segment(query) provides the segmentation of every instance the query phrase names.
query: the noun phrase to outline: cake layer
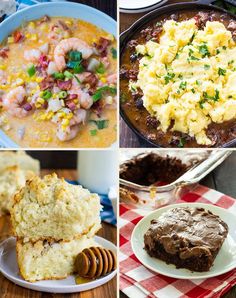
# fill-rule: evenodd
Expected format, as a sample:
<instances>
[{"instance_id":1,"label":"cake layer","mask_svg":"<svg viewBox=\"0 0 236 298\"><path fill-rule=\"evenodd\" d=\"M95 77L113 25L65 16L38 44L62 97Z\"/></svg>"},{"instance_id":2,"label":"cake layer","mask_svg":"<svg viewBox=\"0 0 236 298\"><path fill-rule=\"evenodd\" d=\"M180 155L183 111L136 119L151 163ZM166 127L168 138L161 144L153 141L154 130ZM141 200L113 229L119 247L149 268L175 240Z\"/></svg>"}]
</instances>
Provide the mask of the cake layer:
<instances>
[{"instance_id":1,"label":"cake layer","mask_svg":"<svg viewBox=\"0 0 236 298\"><path fill-rule=\"evenodd\" d=\"M56 279L63 279L74 272L75 257L84 249L94 246L98 246L93 238L88 238L85 236L83 236L79 239L75 239L68 242L59 241L59 242L43 240L38 241L34 243L30 242L25 243L18 239L16 247L17 253L17 259L19 267L20 273L25 280L32 282L43 280Z\"/></svg>"},{"instance_id":2,"label":"cake layer","mask_svg":"<svg viewBox=\"0 0 236 298\"><path fill-rule=\"evenodd\" d=\"M41 239L52 239L57 241L61 240L68 241L86 234L89 238L97 232L100 227L100 212L101 208L99 196L96 194L92 194L87 190L79 186L69 184L63 179L59 179L56 174L46 176L42 179L36 176L27 182L25 186L15 197L15 201L12 209L11 216L14 234L19 238L24 238L34 242Z\"/></svg>"},{"instance_id":3,"label":"cake layer","mask_svg":"<svg viewBox=\"0 0 236 298\"><path fill-rule=\"evenodd\" d=\"M202 208L179 207L169 210L161 215L158 219L152 220L150 227L144 236L144 242L146 251L148 252L150 256L159 258L167 263L175 264L177 268L186 268L195 271L208 271L213 264L214 260L218 253L228 233L228 227L226 223L221 220L219 216L213 214L209 211Z\"/></svg>"}]
</instances>

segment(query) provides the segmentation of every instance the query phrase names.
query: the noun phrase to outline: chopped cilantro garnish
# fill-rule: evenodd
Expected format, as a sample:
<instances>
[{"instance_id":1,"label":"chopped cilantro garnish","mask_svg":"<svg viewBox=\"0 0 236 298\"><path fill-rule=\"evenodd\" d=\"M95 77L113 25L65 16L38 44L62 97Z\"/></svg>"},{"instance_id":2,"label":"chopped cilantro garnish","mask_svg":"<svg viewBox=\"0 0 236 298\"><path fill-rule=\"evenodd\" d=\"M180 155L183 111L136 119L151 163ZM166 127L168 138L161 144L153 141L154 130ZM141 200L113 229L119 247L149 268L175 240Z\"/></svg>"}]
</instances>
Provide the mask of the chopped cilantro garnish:
<instances>
[{"instance_id":1,"label":"chopped cilantro garnish","mask_svg":"<svg viewBox=\"0 0 236 298\"><path fill-rule=\"evenodd\" d=\"M27 72L29 76L30 77L34 76L36 72L36 69L34 65L31 65L27 70Z\"/></svg>"},{"instance_id":2,"label":"chopped cilantro garnish","mask_svg":"<svg viewBox=\"0 0 236 298\"><path fill-rule=\"evenodd\" d=\"M113 59L117 59L117 50L115 48L111 48L111 51Z\"/></svg>"},{"instance_id":3,"label":"chopped cilantro garnish","mask_svg":"<svg viewBox=\"0 0 236 298\"><path fill-rule=\"evenodd\" d=\"M220 54L220 50L218 48L216 51L216 54Z\"/></svg>"},{"instance_id":4,"label":"chopped cilantro garnish","mask_svg":"<svg viewBox=\"0 0 236 298\"><path fill-rule=\"evenodd\" d=\"M181 84L179 86L180 89L185 90L187 85L187 84L186 80L185 82L181 82Z\"/></svg>"},{"instance_id":5,"label":"chopped cilantro garnish","mask_svg":"<svg viewBox=\"0 0 236 298\"><path fill-rule=\"evenodd\" d=\"M98 101L98 100L102 99L103 92L110 92L112 94L116 94L117 90L115 87L105 86L103 87L98 88L92 97L94 102Z\"/></svg>"},{"instance_id":6,"label":"chopped cilantro garnish","mask_svg":"<svg viewBox=\"0 0 236 298\"><path fill-rule=\"evenodd\" d=\"M203 105L205 102L205 100L201 100L199 103L201 109L205 108L204 107Z\"/></svg>"},{"instance_id":7,"label":"chopped cilantro garnish","mask_svg":"<svg viewBox=\"0 0 236 298\"><path fill-rule=\"evenodd\" d=\"M226 75L226 69L219 68L218 71L218 75L221 76L221 75L224 76Z\"/></svg>"},{"instance_id":8,"label":"chopped cilantro garnish","mask_svg":"<svg viewBox=\"0 0 236 298\"><path fill-rule=\"evenodd\" d=\"M199 46L199 51L201 54L203 58L208 56L209 58L210 54L210 53L206 44L205 42L204 44Z\"/></svg>"},{"instance_id":9,"label":"chopped cilantro garnish","mask_svg":"<svg viewBox=\"0 0 236 298\"><path fill-rule=\"evenodd\" d=\"M94 130L90 130L90 135L92 136L96 136L97 134L97 129L92 129Z\"/></svg>"},{"instance_id":10,"label":"chopped cilantro garnish","mask_svg":"<svg viewBox=\"0 0 236 298\"><path fill-rule=\"evenodd\" d=\"M234 63L234 60L232 60L228 62L228 66L229 66Z\"/></svg>"},{"instance_id":11,"label":"chopped cilantro garnish","mask_svg":"<svg viewBox=\"0 0 236 298\"><path fill-rule=\"evenodd\" d=\"M166 84L168 84L170 81L171 80L175 77L175 74L173 73L169 73L169 71L165 77L164 75L165 83Z\"/></svg>"},{"instance_id":12,"label":"chopped cilantro garnish","mask_svg":"<svg viewBox=\"0 0 236 298\"><path fill-rule=\"evenodd\" d=\"M206 70L210 69L210 65L206 64L204 66L205 71Z\"/></svg>"},{"instance_id":13,"label":"chopped cilantro garnish","mask_svg":"<svg viewBox=\"0 0 236 298\"><path fill-rule=\"evenodd\" d=\"M96 72L100 74L104 74L105 72L105 68L103 63L100 63L96 70Z\"/></svg>"},{"instance_id":14,"label":"chopped cilantro garnish","mask_svg":"<svg viewBox=\"0 0 236 298\"><path fill-rule=\"evenodd\" d=\"M183 79L183 75L181 73L180 75L179 73L178 78L182 80Z\"/></svg>"},{"instance_id":15,"label":"chopped cilantro garnish","mask_svg":"<svg viewBox=\"0 0 236 298\"><path fill-rule=\"evenodd\" d=\"M196 85L199 85L197 86L201 85L201 82L199 80L196 80Z\"/></svg>"},{"instance_id":16,"label":"chopped cilantro garnish","mask_svg":"<svg viewBox=\"0 0 236 298\"><path fill-rule=\"evenodd\" d=\"M91 120L89 121L95 124L96 124L97 128L100 130L108 127L109 121L110 120Z\"/></svg>"},{"instance_id":17,"label":"chopped cilantro garnish","mask_svg":"<svg viewBox=\"0 0 236 298\"><path fill-rule=\"evenodd\" d=\"M193 88L191 89L192 93L195 93L195 89Z\"/></svg>"},{"instance_id":18,"label":"chopped cilantro garnish","mask_svg":"<svg viewBox=\"0 0 236 298\"><path fill-rule=\"evenodd\" d=\"M179 141L178 147L181 148L183 148L186 142L185 138L181 138Z\"/></svg>"},{"instance_id":19,"label":"chopped cilantro garnish","mask_svg":"<svg viewBox=\"0 0 236 298\"><path fill-rule=\"evenodd\" d=\"M222 46L222 49L225 50L228 48L226 46Z\"/></svg>"},{"instance_id":20,"label":"chopped cilantro garnish","mask_svg":"<svg viewBox=\"0 0 236 298\"><path fill-rule=\"evenodd\" d=\"M219 90L216 89L215 92L215 96L211 96L206 93L208 92L203 92L203 96L205 100L209 100L218 101L219 99Z\"/></svg>"}]
</instances>

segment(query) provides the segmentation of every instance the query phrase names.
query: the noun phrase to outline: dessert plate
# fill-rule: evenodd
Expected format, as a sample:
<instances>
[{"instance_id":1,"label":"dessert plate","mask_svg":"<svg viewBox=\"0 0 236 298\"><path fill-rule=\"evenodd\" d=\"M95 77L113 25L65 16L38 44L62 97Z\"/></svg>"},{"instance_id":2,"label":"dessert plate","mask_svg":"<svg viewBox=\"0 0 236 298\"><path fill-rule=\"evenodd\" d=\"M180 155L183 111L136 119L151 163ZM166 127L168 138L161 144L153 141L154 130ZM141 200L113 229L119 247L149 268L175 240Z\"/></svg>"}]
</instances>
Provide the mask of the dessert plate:
<instances>
[{"instance_id":1,"label":"dessert plate","mask_svg":"<svg viewBox=\"0 0 236 298\"><path fill-rule=\"evenodd\" d=\"M116 274L116 270L107 275L103 277L87 283L78 285L75 282L75 276L69 276L68 278L61 280L48 280L31 283L24 280L22 278L19 274L19 271L16 258L16 245L15 238L11 237L6 240L0 244L0 272L8 279L14 283L25 288L37 291L41 291L51 293L73 293L80 292L92 289L102 285L106 283L112 279ZM101 237L95 236L95 241L104 248L116 251L116 246L110 242Z\"/></svg>"},{"instance_id":2,"label":"dessert plate","mask_svg":"<svg viewBox=\"0 0 236 298\"><path fill-rule=\"evenodd\" d=\"M136 226L133 231L131 238L131 243L132 249L134 253L140 262L145 266L153 271L161 274L167 276L180 279L199 279L208 278L220 275L229 271L236 268L236 216L232 213L222 208L212 205L200 203L181 203L167 206L159 209L152 212L141 220ZM186 269L178 269L172 264L167 264L163 261L150 257L144 249L144 234L148 229L150 225L150 221L155 218L157 218L163 213L170 209L181 207L200 207L210 211L219 216L224 221L228 224L229 229L229 233L222 246L214 262L214 264L208 272L192 272Z\"/></svg>"}]
</instances>

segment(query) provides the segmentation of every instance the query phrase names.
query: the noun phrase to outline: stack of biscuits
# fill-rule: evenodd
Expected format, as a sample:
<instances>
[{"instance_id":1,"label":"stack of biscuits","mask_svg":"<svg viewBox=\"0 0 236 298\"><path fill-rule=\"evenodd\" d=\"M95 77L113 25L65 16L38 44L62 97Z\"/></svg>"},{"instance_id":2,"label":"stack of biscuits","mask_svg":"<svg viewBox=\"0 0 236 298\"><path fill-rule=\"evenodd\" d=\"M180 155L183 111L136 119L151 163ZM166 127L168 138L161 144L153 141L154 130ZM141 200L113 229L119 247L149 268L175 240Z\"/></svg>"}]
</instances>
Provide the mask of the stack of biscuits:
<instances>
[{"instance_id":1,"label":"stack of biscuits","mask_svg":"<svg viewBox=\"0 0 236 298\"><path fill-rule=\"evenodd\" d=\"M15 195L14 202L11 212L11 216L13 231L17 239L17 259L21 275L27 281L32 282L49 279L62 279L73 273L75 268L75 261L76 257L83 249L97 245L93 238L95 234L100 228L101 224L100 217L100 212L101 208L99 196L96 194L92 194L87 190L79 186L69 184L63 179L59 179L56 174L46 176L42 179L36 176L26 182L26 185Z\"/></svg>"},{"instance_id":2,"label":"stack of biscuits","mask_svg":"<svg viewBox=\"0 0 236 298\"><path fill-rule=\"evenodd\" d=\"M22 187L25 185L26 180L35 175L39 175L40 166L38 161L32 158L24 152L22 151L15 152L11 151L2 151L0 154L0 216L4 215L9 213L12 207L14 194Z\"/></svg>"}]
</instances>

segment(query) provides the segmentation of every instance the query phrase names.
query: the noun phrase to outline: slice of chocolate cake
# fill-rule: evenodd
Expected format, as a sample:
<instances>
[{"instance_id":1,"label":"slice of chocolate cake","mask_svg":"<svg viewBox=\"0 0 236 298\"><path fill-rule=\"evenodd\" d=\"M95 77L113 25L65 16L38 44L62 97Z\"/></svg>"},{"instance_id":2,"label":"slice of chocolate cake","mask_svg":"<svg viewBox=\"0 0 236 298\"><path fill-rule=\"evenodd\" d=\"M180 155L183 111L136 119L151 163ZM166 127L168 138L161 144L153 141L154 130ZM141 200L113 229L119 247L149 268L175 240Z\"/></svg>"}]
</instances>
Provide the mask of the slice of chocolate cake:
<instances>
[{"instance_id":1,"label":"slice of chocolate cake","mask_svg":"<svg viewBox=\"0 0 236 298\"><path fill-rule=\"evenodd\" d=\"M145 249L151 257L155 257L164 261L168 264L173 264L178 268L184 268L198 272L209 271L228 233L228 225L220 219L220 217L202 208L179 207L169 210L161 215L158 219L153 219L147 232L145 233L144 238Z\"/></svg>"}]
</instances>

